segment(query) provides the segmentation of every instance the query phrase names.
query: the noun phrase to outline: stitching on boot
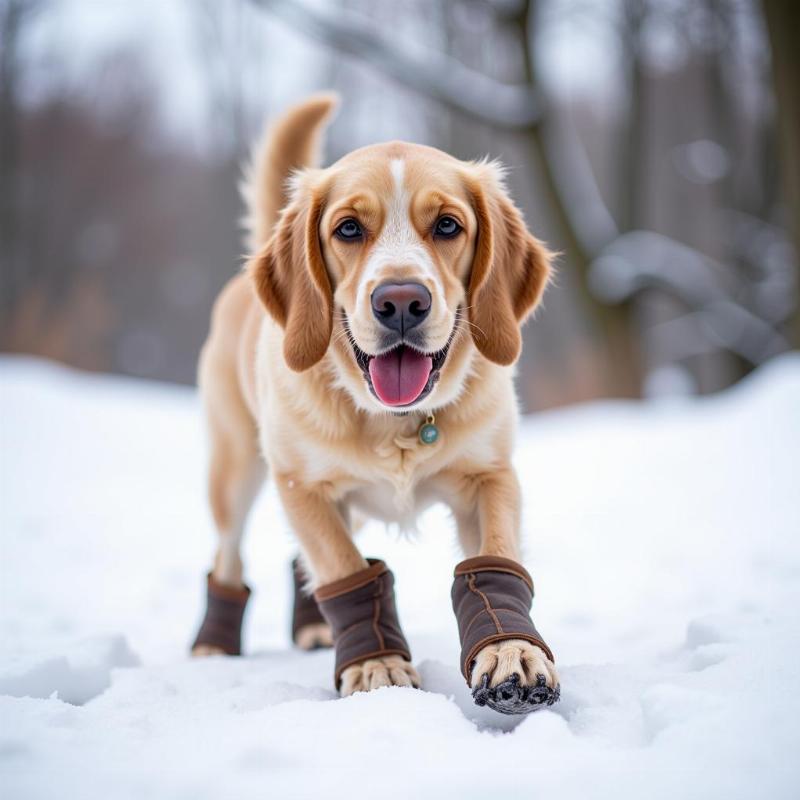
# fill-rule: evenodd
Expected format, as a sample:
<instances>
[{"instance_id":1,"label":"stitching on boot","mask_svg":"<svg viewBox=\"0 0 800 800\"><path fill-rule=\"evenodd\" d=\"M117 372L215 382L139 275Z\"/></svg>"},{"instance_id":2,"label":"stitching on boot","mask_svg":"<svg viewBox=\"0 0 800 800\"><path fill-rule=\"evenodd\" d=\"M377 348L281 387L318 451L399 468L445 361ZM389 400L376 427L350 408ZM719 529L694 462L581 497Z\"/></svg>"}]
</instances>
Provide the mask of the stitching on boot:
<instances>
[{"instance_id":1,"label":"stitching on boot","mask_svg":"<svg viewBox=\"0 0 800 800\"><path fill-rule=\"evenodd\" d=\"M498 618L494 612L486 595L475 586L476 578L476 574L470 573L468 580L468 586L472 592L480 596L485 606L485 609L492 619L496 627L498 633L504 633L503 629Z\"/></svg>"},{"instance_id":2,"label":"stitching on boot","mask_svg":"<svg viewBox=\"0 0 800 800\"><path fill-rule=\"evenodd\" d=\"M362 630L365 624L368 624L368 621L362 619L362 621L355 623L339 633L336 640L338 642L344 641L346 639L352 634Z\"/></svg>"},{"instance_id":3,"label":"stitching on boot","mask_svg":"<svg viewBox=\"0 0 800 800\"><path fill-rule=\"evenodd\" d=\"M552 653L536 629L530 617L530 608L533 594L530 577L523 567L507 559L488 558L468 559L455 567L451 597L459 628L459 636L461 643L461 670L469 684L476 654L488 644L509 639L522 639L541 649L549 661L554 661ZM504 605L496 608L492 605L495 598Z\"/></svg>"},{"instance_id":4,"label":"stitching on boot","mask_svg":"<svg viewBox=\"0 0 800 800\"><path fill-rule=\"evenodd\" d=\"M523 565L508 558L497 556L478 556L464 561L457 565L454 571L454 576L465 576L471 573L492 572L503 572L514 575L525 581L534 595L533 580Z\"/></svg>"},{"instance_id":5,"label":"stitching on boot","mask_svg":"<svg viewBox=\"0 0 800 800\"><path fill-rule=\"evenodd\" d=\"M400 625L394 600L394 577L383 562L370 561L370 567L366 570L317 590L316 595L323 616L331 626L335 644L336 658L334 673L335 685L340 688L342 672L349 666L374 658L391 655L397 655L410 662L411 655ZM339 591L349 581L354 587L345 591ZM335 594L331 591L331 586L338 590Z\"/></svg>"},{"instance_id":6,"label":"stitching on boot","mask_svg":"<svg viewBox=\"0 0 800 800\"><path fill-rule=\"evenodd\" d=\"M485 609L481 609L471 620L464 630L463 635L466 637L474 624L483 613L490 613ZM523 619L528 619L522 616L516 609L506 608L494 608L493 611L498 612L507 612ZM501 630L498 632L505 632Z\"/></svg>"},{"instance_id":7,"label":"stitching on boot","mask_svg":"<svg viewBox=\"0 0 800 800\"><path fill-rule=\"evenodd\" d=\"M343 639L352 633L358 630L364 626L369 621L365 620L361 620L352 624L338 633L337 638L339 639Z\"/></svg>"},{"instance_id":8,"label":"stitching on boot","mask_svg":"<svg viewBox=\"0 0 800 800\"><path fill-rule=\"evenodd\" d=\"M385 640L380 628L379 623L381 608L381 595L383 591L383 579L381 575L376 581L377 585L373 601L373 612L372 627L377 639L379 648L385 650Z\"/></svg>"}]
</instances>

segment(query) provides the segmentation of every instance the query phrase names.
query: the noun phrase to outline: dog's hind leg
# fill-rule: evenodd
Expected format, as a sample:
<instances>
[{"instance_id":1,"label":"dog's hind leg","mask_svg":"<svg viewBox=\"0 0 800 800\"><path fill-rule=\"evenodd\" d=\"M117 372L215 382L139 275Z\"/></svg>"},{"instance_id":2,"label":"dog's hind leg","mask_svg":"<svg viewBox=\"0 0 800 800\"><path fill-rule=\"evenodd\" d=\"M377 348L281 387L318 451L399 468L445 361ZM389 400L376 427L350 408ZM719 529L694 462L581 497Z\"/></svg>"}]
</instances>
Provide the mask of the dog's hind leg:
<instances>
[{"instance_id":1,"label":"dog's hind leg","mask_svg":"<svg viewBox=\"0 0 800 800\"><path fill-rule=\"evenodd\" d=\"M230 344L214 328L201 356L199 376L210 440L210 460L208 480L208 499L219 539L213 566L208 578L208 603L205 618L192 648L194 656L223 653L238 654L241 648L240 629L249 591L243 582L243 565L240 553L241 542L248 514L266 475L266 468L259 449L256 425L244 399L236 371L236 361Z\"/></svg>"},{"instance_id":2,"label":"dog's hind leg","mask_svg":"<svg viewBox=\"0 0 800 800\"><path fill-rule=\"evenodd\" d=\"M243 582L243 566L240 553L240 547L247 514L263 480L265 470L258 451L250 452L232 447L230 441L218 440L213 442L209 481L209 495L212 512L219 536L218 546L212 569L208 576L206 615L192 647L192 653L197 656L220 654L237 655L241 653L241 630L245 607L249 596L249 590Z\"/></svg>"},{"instance_id":3,"label":"dog's hind leg","mask_svg":"<svg viewBox=\"0 0 800 800\"><path fill-rule=\"evenodd\" d=\"M213 579L219 584L239 589L243 587L243 566L240 549L248 514L266 475L266 468L255 444L249 446L241 442L236 445L229 441L218 441L213 444L209 474L209 502L219 538L212 573Z\"/></svg>"},{"instance_id":4,"label":"dog's hind leg","mask_svg":"<svg viewBox=\"0 0 800 800\"><path fill-rule=\"evenodd\" d=\"M266 471L257 449L251 452L232 447L230 442L222 440L213 443L209 479L209 496L212 512L219 536L213 567L208 577L206 614L192 648L193 656L222 654L237 655L241 653L241 630L244 611L250 593L243 580L243 566L240 550L247 515L262 483Z\"/></svg>"}]
</instances>

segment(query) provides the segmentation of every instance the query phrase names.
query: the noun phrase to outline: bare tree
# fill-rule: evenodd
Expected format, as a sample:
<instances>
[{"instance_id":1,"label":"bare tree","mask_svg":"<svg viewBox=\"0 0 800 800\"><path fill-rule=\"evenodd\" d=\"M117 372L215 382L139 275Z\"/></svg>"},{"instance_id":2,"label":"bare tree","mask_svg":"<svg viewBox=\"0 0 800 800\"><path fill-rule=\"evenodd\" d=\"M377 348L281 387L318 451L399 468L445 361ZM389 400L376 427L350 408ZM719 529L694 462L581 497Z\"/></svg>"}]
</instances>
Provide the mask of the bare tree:
<instances>
[{"instance_id":1,"label":"bare tree","mask_svg":"<svg viewBox=\"0 0 800 800\"><path fill-rule=\"evenodd\" d=\"M625 306L613 308L597 303L589 288L589 270L593 255L616 238L618 231L599 194L582 151L572 152L564 158L557 157L555 151L563 148L565 135L556 123L551 106L537 82L530 44L534 5L526 0L499 9L503 24L514 30L522 56L520 81L510 84L498 82L444 54L416 48L412 51L355 13L337 14L293 0L253 0L259 5L339 51L367 61L387 75L454 110L496 128L513 131L523 138L531 160L539 166L549 206L553 211L565 257L577 270L584 313L597 330L599 340L606 343L605 373L610 377L609 384L626 395L638 393L639 375L631 370L630 353L620 354L618 348L627 349L630 341L624 320Z\"/></svg>"},{"instance_id":2,"label":"bare tree","mask_svg":"<svg viewBox=\"0 0 800 800\"><path fill-rule=\"evenodd\" d=\"M694 326L695 335L706 338L708 347L732 351L754 364L789 346L775 329L776 319L759 316L760 308L743 306L741 295L716 277L731 272L692 248L661 235L657 240L637 230L643 191L640 172L631 171L628 187L630 198L624 210L622 231L604 204L585 155L573 131L559 120L553 104L542 90L535 73L532 46L535 16L533 2L492 4L502 24L516 27L524 56L522 75L516 84L495 81L443 53L409 49L355 13L326 11L296 0L252 0L260 6L339 51L366 60L387 75L457 111L498 128L519 132L526 142L531 162L538 164L543 189L556 220L567 261L576 269L585 310L605 344L605 366L617 393L634 394L640 391L643 365L636 348L638 333L633 304L643 290L655 289L675 299L707 322L704 326ZM626 18L631 46L631 87L636 100L644 94L641 66L641 30L651 5L645 0L628 0ZM638 108L629 133L629 144L635 148L633 170L641 170L644 138ZM692 264L688 282L671 268L683 258ZM731 326L731 313L738 323Z\"/></svg>"},{"instance_id":3,"label":"bare tree","mask_svg":"<svg viewBox=\"0 0 800 800\"><path fill-rule=\"evenodd\" d=\"M20 223L18 166L20 145L20 130L19 87L23 70L20 46L26 27L34 13L41 8L41 3L34 0L0 0L0 281L0 304L5 318L17 297L21 266L18 239Z\"/></svg>"},{"instance_id":4,"label":"bare tree","mask_svg":"<svg viewBox=\"0 0 800 800\"><path fill-rule=\"evenodd\" d=\"M797 42L800 29L800 4L791 0L762 0L769 35L772 55L772 73L775 94L778 102L777 120L779 145L783 164L781 172L782 186L788 211L788 226L794 240L796 257L800 259L800 92L800 47ZM800 309L795 308L790 334L794 347L800 347Z\"/></svg>"}]
</instances>

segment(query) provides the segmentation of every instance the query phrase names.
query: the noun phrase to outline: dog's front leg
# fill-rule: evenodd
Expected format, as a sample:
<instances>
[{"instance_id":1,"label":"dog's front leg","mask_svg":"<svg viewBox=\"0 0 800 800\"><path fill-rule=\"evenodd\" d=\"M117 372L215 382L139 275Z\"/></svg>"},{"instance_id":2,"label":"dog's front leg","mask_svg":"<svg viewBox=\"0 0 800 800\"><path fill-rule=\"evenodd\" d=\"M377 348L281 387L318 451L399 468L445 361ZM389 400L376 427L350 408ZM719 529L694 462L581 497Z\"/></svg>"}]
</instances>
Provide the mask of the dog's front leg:
<instances>
[{"instance_id":1,"label":"dog's front leg","mask_svg":"<svg viewBox=\"0 0 800 800\"><path fill-rule=\"evenodd\" d=\"M453 590L453 603L458 622L462 646L461 667L477 704L489 706L503 713L525 713L558 701L560 687L551 652L536 630L529 615L533 594L533 582L520 561L519 532L520 508L520 491L515 472L509 467L475 477L476 494L475 498L480 534L479 556L467 559L456 566Z\"/></svg>"},{"instance_id":2,"label":"dog's front leg","mask_svg":"<svg viewBox=\"0 0 800 800\"><path fill-rule=\"evenodd\" d=\"M330 626L336 651L335 683L342 696L390 685L419 686L421 680L411 663L410 651L399 624L394 598L393 575L382 561L364 559L353 542L344 519L326 484L306 484L289 474L277 474L276 480L285 511L299 540L319 608Z\"/></svg>"}]
</instances>

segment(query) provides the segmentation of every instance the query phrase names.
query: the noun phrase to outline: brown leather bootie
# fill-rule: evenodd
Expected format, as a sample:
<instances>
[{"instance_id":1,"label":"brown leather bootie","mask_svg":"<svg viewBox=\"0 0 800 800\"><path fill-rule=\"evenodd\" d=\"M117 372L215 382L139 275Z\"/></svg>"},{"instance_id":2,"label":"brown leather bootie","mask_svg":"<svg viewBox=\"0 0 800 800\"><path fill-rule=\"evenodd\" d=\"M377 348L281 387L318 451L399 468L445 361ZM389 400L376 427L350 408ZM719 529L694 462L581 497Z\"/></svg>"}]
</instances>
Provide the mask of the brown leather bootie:
<instances>
[{"instance_id":1,"label":"brown leather bootie","mask_svg":"<svg viewBox=\"0 0 800 800\"><path fill-rule=\"evenodd\" d=\"M336 650L335 673L334 677L336 688L340 688L342 672L349 666L373 658L390 655L398 655L411 662L410 650L401 629L395 604L393 575L383 561L370 559L368 567L343 579L318 588L314 595L324 617L331 626Z\"/></svg>"}]
</instances>

